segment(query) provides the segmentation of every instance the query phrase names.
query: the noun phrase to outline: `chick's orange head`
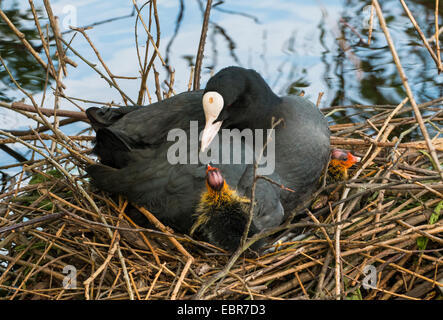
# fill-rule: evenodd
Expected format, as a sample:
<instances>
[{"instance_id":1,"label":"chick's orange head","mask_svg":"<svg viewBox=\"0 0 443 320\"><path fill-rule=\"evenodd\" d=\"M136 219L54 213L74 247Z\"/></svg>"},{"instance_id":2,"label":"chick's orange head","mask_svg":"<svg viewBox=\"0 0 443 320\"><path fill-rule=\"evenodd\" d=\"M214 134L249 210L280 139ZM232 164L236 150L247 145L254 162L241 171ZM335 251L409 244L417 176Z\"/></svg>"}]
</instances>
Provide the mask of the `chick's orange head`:
<instances>
[{"instance_id":1,"label":"chick's orange head","mask_svg":"<svg viewBox=\"0 0 443 320\"><path fill-rule=\"evenodd\" d=\"M354 164L360 161L360 158L353 155L351 152L338 149L334 149L331 154L331 162L347 169L351 167Z\"/></svg>"}]
</instances>

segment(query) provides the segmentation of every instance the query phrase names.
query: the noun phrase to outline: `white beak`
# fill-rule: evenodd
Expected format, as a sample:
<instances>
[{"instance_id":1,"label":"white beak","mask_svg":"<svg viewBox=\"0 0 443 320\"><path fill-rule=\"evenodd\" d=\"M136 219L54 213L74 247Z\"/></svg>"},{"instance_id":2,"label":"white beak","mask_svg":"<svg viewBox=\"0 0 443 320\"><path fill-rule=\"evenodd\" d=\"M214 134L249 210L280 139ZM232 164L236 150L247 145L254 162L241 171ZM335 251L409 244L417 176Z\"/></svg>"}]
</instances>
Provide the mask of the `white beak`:
<instances>
[{"instance_id":1,"label":"white beak","mask_svg":"<svg viewBox=\"0 0 443 320\"><path fill-rule=\"evenodd\" d=\"M208 147L214 138L217 134L222 124L222 121L215 122L215 123L207 121L201 138L201 152L204 152ZM215 119L211 120L214 121Z\"/></svg>"},{"instance_id":2,"label":"white beak","mask_svg":"<svg viewBox=\"0 0 443 320\"><path fill-rule=\"evenodd\" d=\"M212 91L204 94L202 102L206 120L205 127L202 134L201 141L201 147L200 151L203 152L206 150L220 129L222 124L222 121L215 122L222 110L224 105L223 97L217 92Z\"/></svg>"}]
</instances>

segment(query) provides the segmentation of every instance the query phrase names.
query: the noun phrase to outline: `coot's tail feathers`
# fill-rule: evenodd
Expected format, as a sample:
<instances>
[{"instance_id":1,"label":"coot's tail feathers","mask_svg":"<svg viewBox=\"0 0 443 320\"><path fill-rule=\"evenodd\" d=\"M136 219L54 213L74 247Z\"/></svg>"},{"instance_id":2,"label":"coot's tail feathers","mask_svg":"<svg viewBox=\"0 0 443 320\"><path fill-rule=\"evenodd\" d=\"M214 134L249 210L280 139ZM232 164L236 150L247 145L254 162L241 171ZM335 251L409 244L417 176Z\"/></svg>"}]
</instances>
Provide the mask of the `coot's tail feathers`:
<instances>
[{"instance_id":1,"label":"coot's tail feathers","mask_svg":"<svg viewBox=\"0 0 443 320\"><path fill-rule=\"evenodd\" d=\"M100 116L100 111L101 109L97 107L92 107L85 110L86 114L94 130L96 131L100 128L108 126L109 124L107 121Z\"/></svg>"},{"instance_id":2,"label":"coot's tail feathers","mask_svg":"<svg viewBox=\"0 0 443 320\"><path fill-rule=\"evenodd\" d=\"M96 143L93 150L93 153L99 155L101 162L106 165L116 168L121 168L127 165L128 158L130 154L131 148L127 142L125 136L116 130L109 128L104 127L98 130L96 134Z\"/></svg>"},{"instance_id":3,"label":"coot's tail feathers","mask_svg":"<svg viewBox=\"0 0 443 320\"><path fill-rule=\"evenodd\" d=\"M96 137L97 143L101 145L105 148L108 148L114 151L127 151L125 152L131 151L131 148L127 142L127 138L116 130L108 128L102 128L97 131Z\"/></svg>"},{"instance_id":4,"label":"coot's tail feathers","mask_svg":"<svg viewBox=\"0 0 443 320\"><path fill-rule=\"evenodd\" d=\"M91 181L94 186L101 190L103 190L112 194L119 194L128 195L128 191L134 191L133 180L127 177L120 169L116 169L102 164L95 164L87 167L86 170L90 177L92 178ZM116 183L117 180L120 183Z\"/></svg>"},{"instance_id":5,"label":"coot's tail feathers","mask_svg":"<svg viewBox=\"0 0 443 320\"><path fill-rule=\"evenodd\" d=\"M154 193L160 189L166 188L166 184L170 188L174 187L167 184L166 179L156 179L155 175L156 171L145 168L139 171L137 166L127 167L122 169L118 169L102 164L94 164L86 167L87 172L91 178L92 184L96 187L112 194L121 194L127 197L131 201L137 203L147 203L149 196L155 197Z\"/></svg>"},{"instance_id":6,"label":"coot's tail feathers","mask_svg":"<svg viewBox=\"0 0 443 320\"><path fill-rule=\"evenodd\" d=\"M121 107L117 108L103 107L102 108L94 107L89 108L86 110L86 114L91 123L92 127L96 131L101 128L104 128L110 126L125 115L138 109L143 107L139 106L131 106L129 107Z\"/></svg>"}]
</instances>

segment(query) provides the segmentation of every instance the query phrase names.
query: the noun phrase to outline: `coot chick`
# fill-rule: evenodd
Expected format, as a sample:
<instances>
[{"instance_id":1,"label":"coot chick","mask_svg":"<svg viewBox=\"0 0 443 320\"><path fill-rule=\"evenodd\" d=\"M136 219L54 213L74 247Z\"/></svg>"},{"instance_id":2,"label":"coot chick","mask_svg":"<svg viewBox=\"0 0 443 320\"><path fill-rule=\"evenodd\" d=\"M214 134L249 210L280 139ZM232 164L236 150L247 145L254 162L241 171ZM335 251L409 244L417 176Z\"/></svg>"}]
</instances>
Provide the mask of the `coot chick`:
<instances>
[{"instance_id":1,"label":"coot chick","mask_svg":"<svg viewBox=\"0 0 443 320\"><path fill-rule=\"evenodd\" d=\"M353 165L361 160L360 158L355 156L350 152L345 150L339 149L333 149L331 152L331 158L328 165L326 180L326 185L332 184L338 182L347 180L349 176L348 169ZM329 193L324 192L317 196L311 205L311 209L315 211L321 208L325 207L328 201L338 201L338 192L340 185L334 190L327 192Z\"/></svg>"},{"instance_id":2,"label":"coot chick","mask_svg":"<svg viewBox=\"0 0 443 320\"><path fill-rule=\"evenodd\" d=\"M248 215L250 204L249 198L239 196L225 181L219 169L208 165L206 175L206 190L202 194L198 205L196 209L196 220L190 231L191 236L195 233L199 234L204 240L230 252L234 251L238 248L248 220ZM248 238L259 232L253 221L249 227ZM257 251L263 244L263 241L257 241L250 248Z\"/></svg>"},{"instance_id":3,"label":"coot chick","mask_svg":"<svg viewBox=\"0 0 443 320\"><path fill-rule=\"evenodd\" d=\"M354 156L351 152L339 149L333 149L331 153L331 159L329 163L328 170L328 174L332 182L333 181L343 181L348 179L348 169L353 165L361 160L359 157Z\"/></svg>"}]
</instances>

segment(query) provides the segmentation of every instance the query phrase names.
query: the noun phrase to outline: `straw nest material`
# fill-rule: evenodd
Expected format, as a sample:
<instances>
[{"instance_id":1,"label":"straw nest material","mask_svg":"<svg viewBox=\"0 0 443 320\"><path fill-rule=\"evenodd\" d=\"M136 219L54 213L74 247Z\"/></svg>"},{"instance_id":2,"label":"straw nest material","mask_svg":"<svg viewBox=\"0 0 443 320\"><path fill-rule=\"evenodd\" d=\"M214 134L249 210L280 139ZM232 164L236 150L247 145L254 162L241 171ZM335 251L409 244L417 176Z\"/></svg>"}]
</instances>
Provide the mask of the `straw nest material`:
<instances>
[{"instance_id":1,"label":"straw nest material","mask_svg":"<svg viewBox=\"0 0 443 320\"><path fill-rule=\"evenodd\" d=\"M442 98L418 106L404 100L399 106L342 106L323 109L329 118L344 110L364 111L373 115L370 119L357 123L340 123L331 126L333 146L349 150L363 160L351 170L349 180L322 187L324 193L333 194L323 208L311 210L309 205L297 210L302 214L275 230L266 232L270 239L266 252L259 257L241 254L242 250L230 255L211 245L174 232L141 207L140 209L156 227L152 229L139 229L125 214L127 202L122 198L115 202L104 193L92 188L83 168L94 161L90 156L92 135L87 132L77 136L66 136L61 129L71 119L84 120L82 113L57 111L58 116L68 118L50 124L46 116L50 111L41 108L30 98L34 106L17 103L1 105L35 119L41 125L27 132L0 132L2 145L14 142L22 144L36 155L36 159L6 166L20 168L20 173L5 183L0 198L0 299L13 299L245 299L441 299L443 286L443 226L441 222L443 185L435 156L442 157L443 139L438 137L417 138L405 143L402 139L424 122L436 127L443 119L441 113ZM103 77L118 88L112 73ZM62 82L57 79L57 91L62 97ZM415 116L417 109L424 115L419 121ZM55 70L49 65L49 77ZM173 94L170 86L165 96ZM159 85L157 97L162 98Z\"/></svg>"},{"instance_id":2,"label":"straw nest material","mask_svg":"<svg viewBox=\"0 0 443 320\"><path fill-rule=\"evenodd\" d=\"M49 156L49 149L38 148L21 139L29 148L38 150L46 158L23 165L22 171L1 195L1 226L22 224L21 228L3 232L0 239L1 247L6 251L0 257L0 296L9 299L129 299L184 299L194 297L202 287L209 285L201 297L217 299L287 299L334 298L337 284L343 297L358 299L418 298L431 299L439 296L438 285L443 280L442 259L443 227L438 218L443 206L441 181L431 162L422 142L396 144L388 133L400 123L414 122L414 118L397 116L389 120L393 108L385 105L370 123L343 124L331 126L333 136L332 141L364 158L361 164L351 171L350 180L326 187L329 194L334 192L338 195L324 207L281 229L303 234L293 240L288 236L270 246L268 252L258 257L240 256L222 278L210 284L211 278L225 268L231 257L221 250L179 234L158 222L156 231L134 231L135 226L125 215L125 199L115 203L104 194L91 188L83 170L90 145L81 140L73 141L69 148L66 141L47 136L67 148L66 152L59 152L56 158ZM372 130L372 126L385 129L379 140L346 138L347 132ZM73 271L72 265L76 271L76 287L65 289L67 278ZM44 135L36 133L32 137L44 139ZM47 217L52 220L34 221ZM377 276L374 283L371 271Z\"/></svg>"}]
</instances>

